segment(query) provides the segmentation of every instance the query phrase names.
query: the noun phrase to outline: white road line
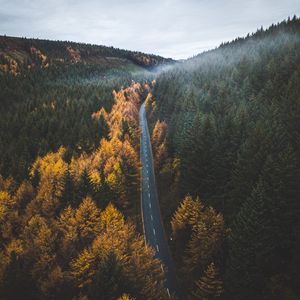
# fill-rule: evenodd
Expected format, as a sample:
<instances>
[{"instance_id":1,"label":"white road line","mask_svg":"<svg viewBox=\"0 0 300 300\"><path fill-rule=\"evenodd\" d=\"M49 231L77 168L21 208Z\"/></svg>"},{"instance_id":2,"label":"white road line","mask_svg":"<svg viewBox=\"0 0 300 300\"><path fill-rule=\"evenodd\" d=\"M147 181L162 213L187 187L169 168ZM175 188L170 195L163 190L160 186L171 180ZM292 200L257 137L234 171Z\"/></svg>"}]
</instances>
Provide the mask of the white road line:
<instances>
[{"instance_id":1,"label":"white road line","mask_svg":"<svg viewBox=\"0 0 300 300\"><path fill-rule=\"evenodd\" d=\"M148 190L150 187L149 186L149 182L148 185Z\"/></svg>"},{"instance_id":2,"label":"white road line","mask_svg":"<svg viewBox=\"0 0 300 300\"><path fill-rule=\"evenodd\" d=\"M151 219L151 221L153 221L153 217L154 216L150 215Z\"/></svg>"},{"instance_id":3,"label":"white road line","mask_svg":"<svg viewBox=\"0 0 300 300\"><path fill-rule=\"evenodd\" d=\"M167 287L167 291L169 298L171 298L170 295L169 289Z\"/></svg>"},{"instance_id":4,"label":"white road line","mask_svg":"<svg viewBox=\"0 0 300 300\"><path fill-rule=\"evenodd\" d=\"M163 265L161 263L161 268L162 272L164 272Z\"/></svg>"},{"instance_id":5,"label":"white road line","mask_svg":"<svg viewBox=\"0 0 300 300\"><path fill-rule=\"evenodd\" d=\"M156 246L157 252L159 252L159 248L157 244Z\"/></svg>"},{"instance_id":6,"label":"white road line","mask_svg":"<svg viewBox=\"0 0 300 300\"><path fill-rule=\"evenodd\" d=\"M149 201L149 207L151 210L151 203Z\"/></svg>"},{"instance_id":7,"label":"white road line","mask_svg":"<svg viewBox=\"0 0 300 300\"><path fill-rule=\"evenodd\" d=\"M156 232L154 228L153 229L153 234L156 235Z\"/></svg>"},{"instance_id":8,"label":"white road line","mask_svg":"<svg viewBox=\"0 0 300 300\"><path fill-rule=\"evenodd\" d=\"M150 197L150 192L148 192L148 196Z\"/></svg>"}]
</instances>

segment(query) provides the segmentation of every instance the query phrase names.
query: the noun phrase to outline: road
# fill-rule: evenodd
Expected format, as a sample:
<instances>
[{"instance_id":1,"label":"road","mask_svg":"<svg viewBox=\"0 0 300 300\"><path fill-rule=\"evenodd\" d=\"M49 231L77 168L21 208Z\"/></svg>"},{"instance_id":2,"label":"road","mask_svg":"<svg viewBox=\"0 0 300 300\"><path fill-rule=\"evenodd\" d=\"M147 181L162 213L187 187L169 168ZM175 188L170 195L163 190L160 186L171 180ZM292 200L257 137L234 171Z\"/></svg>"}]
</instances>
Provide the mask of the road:
<instances>
[{"instance_id":1,"label":"road","mask_svg":"<svg viewBox=\"0 0 300 300\"><path fill-rule=\"evenodd\" d=\"M161 267L166 276L166 287L169 297L174 294L179 300L179 294L174 268L167 241L161 217L157 193L153 163L152 149L150 139L144 104L141 107L139 115L141 131L141 152L140 154L142 166L141 174L142 176L141 197L141 201L145 241L151 246L152 246L156 253L156 257L160 259L162 263Z\"/></svg>"}]
</instances>

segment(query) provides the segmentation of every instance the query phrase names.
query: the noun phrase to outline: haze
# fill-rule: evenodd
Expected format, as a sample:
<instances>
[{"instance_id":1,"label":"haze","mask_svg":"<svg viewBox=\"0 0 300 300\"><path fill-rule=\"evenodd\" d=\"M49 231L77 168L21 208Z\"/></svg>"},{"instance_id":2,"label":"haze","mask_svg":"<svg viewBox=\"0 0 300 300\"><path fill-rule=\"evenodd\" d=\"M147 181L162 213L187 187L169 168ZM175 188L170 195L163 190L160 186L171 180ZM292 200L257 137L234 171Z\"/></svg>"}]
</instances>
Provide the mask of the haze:
<instances>
[{"instance_id":1,"label":"haze","mask_svg":"<svg viewBox=\"0 0 300 300\"><path fill-rule=\"evenodd\" d=\"M255 31L260 26L266 27L290 16L300 15L300 0L295 0L280 1L276 0L226 0L157 0L147 1L131 0L127 1L115 0L106 1L92 0L81 1L77 0L55 0L51 1L25 0L0 0L0 34L14 36L76 41L116 47L156 54L177 59L186 58L217 46L223 41L228 41Z\"/></svg>"}]
</instances>

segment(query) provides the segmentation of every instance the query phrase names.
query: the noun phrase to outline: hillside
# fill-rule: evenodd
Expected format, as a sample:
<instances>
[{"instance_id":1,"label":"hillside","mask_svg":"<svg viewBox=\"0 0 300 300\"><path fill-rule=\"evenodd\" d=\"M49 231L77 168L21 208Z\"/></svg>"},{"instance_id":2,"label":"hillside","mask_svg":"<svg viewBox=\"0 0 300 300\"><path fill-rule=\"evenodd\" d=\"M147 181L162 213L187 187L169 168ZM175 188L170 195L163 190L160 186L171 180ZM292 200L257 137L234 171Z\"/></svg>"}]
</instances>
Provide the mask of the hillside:
<instances>
[{"instance_id":1,"label":"hillside","mask_svg":"<svg viewBox=\"0 0 300 300\"><path fill-rule=\"evenodd\" d=\"M299 295L299 255L300 251L299 224L300 138L299 134L300 94L300 20L295 17L265 30L261 29L253 34L222 45L218 48L198 55L158 77L152 93L147 99L148 115L152 122L157 179L160 189L159 193L166 226L173 237L172 246L180 279L186 293L193 299L218 295L224 289L225 299L297 299ZM207 286L214 286L216 290L210 295ZM224 236L223 224L229 230ZM204 209L202 205L211 207L211 211Z\"/></svg>"},{"instance_id":2,"label":"hillside","mask_svg":"<svg viewBox=\"0 0 300 300\"><path fill-rule=\"evenodd\" d=\"M134 67L138 70L137 66L148 69L154 68L160 64L171 63L173 59L168 59L155 55L151 55L139 52L130 51L109 47L63 41L56 41L33 39L0 36L0 72L9 72L16 75L25 69L29 69L35 66L39 66L42 68L48 68L52 66L63 64L77 64L79 63L93 65L100 65L108 68L125 67L130 68Z\"/></svg>"},{"instance_id":3,"label":"hillside","mask_svg":"<svg viewBox=\"0 0 300 300\"><path fill-rule=\"evenodd\" d=\"M172 290L183 300L209 299L236 300L298 300L300 293L300 201L300 19L295 17L230 42L179 63L158 56L101 46L0 36L0 300L16 299L119 300L156 300L177 299ZM169 251L175 264L174 289L169 289L167 272L173 272L163 263L171 260ZM144 119L144 110L139 111L144 102L148 123Z\"/></svg>"},{"instance_id":4,"label":"hillside","mask_svg":"<svg viewBox=\"0 0 300 300\"><path fill-rule=\"evenodd\" d=\"M113 91L131 84L132 80L140 81L151 80L155 77L155 67L168 65L172 60L153 55L94 45L66 42L19 38L0 36L0 43L0 117L0 174L6 177L11 176L21 181L28 176L28 169L36 158L38 154L43 155L50 151L57 151L61 145L68 147L70 153L80 154L84 151L91 151L97 147L101 138L106 135L106 124L101 125L91 118L92 113L102 107L109 111L113 104Z\"/></svg>"}]
</instances>

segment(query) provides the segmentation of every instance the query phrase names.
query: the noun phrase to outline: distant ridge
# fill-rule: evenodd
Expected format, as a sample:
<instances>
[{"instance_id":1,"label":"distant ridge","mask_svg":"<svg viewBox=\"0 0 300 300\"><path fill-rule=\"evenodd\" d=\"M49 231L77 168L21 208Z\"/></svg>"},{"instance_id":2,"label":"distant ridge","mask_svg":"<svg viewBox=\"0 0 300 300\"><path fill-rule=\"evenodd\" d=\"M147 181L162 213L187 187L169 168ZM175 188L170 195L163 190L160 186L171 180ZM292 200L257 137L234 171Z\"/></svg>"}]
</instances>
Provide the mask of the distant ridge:
<instances>
[{"instance_id":1,"label":"distant ridge","mask_svg":"<svg viewBox=\"0 0 300 300\"><path fill-rule=\"evenodd\" d=\"M22 38L16 37L0 36L0 72L8 72L16 74L20 73L22 69L29 69L34 66L38 65L45 69L52 65L67 64L77 64L77 63L101 65L114 68L131 65L135 65L147 69L153 68L161 64L172 63L173 59L167 59L160 56L134 51L130 51L111 47L88 44L66 41L55 41L40 39Z\"/></svg>"}]
</instances>

